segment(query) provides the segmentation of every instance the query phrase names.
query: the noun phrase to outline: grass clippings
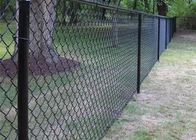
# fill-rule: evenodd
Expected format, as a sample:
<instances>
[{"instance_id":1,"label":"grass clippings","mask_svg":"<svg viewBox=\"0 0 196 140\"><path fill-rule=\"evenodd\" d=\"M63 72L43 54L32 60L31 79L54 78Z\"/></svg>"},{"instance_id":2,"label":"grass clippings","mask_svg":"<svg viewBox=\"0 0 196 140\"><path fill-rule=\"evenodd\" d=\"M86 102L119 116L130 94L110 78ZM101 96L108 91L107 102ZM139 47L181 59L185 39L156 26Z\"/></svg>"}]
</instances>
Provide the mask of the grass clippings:
<instances>
[{"instance_id":1,"label":"grass clippings","mask_svg":"<svg viewBox=\"0 0 196 140\"><path fill-rule=\"evenodd\" d=\"M148 76L144 81L141 87L141 93L136 95L132 100L127 106L121 116L114 124L110 129L104 138L104 140L196 140L196 95L196 31L178 31L175 35L168 47L168 48L162 55L159 62L157 63Z\"/></svg>"}]
</instances>

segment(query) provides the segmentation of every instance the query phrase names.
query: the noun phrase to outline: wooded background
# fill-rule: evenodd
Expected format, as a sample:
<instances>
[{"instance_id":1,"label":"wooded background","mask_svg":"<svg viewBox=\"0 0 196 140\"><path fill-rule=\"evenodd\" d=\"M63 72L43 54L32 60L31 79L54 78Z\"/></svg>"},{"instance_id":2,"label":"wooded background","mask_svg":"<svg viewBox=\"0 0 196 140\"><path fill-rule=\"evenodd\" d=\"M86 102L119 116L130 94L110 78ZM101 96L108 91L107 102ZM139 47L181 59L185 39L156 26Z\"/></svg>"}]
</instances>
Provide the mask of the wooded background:
<instances>
[{"instance_id":1,"label":"wooded background","mask_svg":"<svg viewBox=\"0 0 196 140\"><path fill-rule=\"evenodd\" d=\"M172 17L177 17L177 28L190 29L196 29L196 0L97 0L97 2L103 2L112 4L128 8L135 10L143 11L149 13ZM0 20L2 20L2 16L4 18L9 18L13 17L13 11L15 11L16 7L16 1L12 0L1 0L0 3L0 12L1 10L0 16ZM70 4L69 5L68 0L59 0L58 3L63 3L64 7L64 11L75 8L75 11L79 8L81 8L79 4ZM71 12L69 16L70 16L69 21L67 21L67 18L65 22L71 22L73 18L75 23L79 22L73 17L76 17L76 12L72 12ZM66 12L66 14L69 14L69 12ZM104 13L103 11L103 15L104 17Z\"/></svg>"}]
</instances>

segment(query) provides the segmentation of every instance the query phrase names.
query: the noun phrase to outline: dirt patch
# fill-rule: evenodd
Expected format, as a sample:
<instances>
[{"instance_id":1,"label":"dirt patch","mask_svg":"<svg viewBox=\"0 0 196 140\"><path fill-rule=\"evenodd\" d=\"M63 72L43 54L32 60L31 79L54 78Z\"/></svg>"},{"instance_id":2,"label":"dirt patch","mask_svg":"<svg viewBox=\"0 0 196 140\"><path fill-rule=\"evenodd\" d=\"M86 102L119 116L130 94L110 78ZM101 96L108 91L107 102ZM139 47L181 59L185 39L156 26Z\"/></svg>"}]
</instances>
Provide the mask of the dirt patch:
<instances>
[{"instance_id":1,"label":"dirt patch","mask_svg":"<svg viewBox=\"0 0 196 140\"><path fill-rule=\"evenodd\" d=\"M178 30L178 32L174 35L174 39L182 41L189 41L196 42L196 31L192 30Z\"/></svg>"},{"instance_id":2,"label":"dirt patch","mask_svg":"<svg viewBox=\"0 0 196 140\"><path fill-rule=\"evenodd\" d=\"M182 136L184 137L180 140L196 140L196 136L192 136L186 135L188 136Z\"/></svg>"},{"instance_id":3,"label":"dirt patch","mask_svg":"<svg viewBox=\"0 0 196 140\"><path fill-rule=\"evenodd\" d=\"M74 68L80 67L80 63L74 60L64 58L60 58L60 59L59 63L51 62L53 63L47 63L44 57L37 59L31 57L30 59L29 57L29 74L32 75L43 75L52 74L60 72L70 71ZM4 60L1 62L0 69L0 76L7 76L12 77L17 75L18 71L18 62L14 62L13 59L9 58L9 59Z\"/></svg>"},{"instance_id":4,"label":"dirt patch","mask_svg":"<svg viewBox=\"0 0 196 140\"><path fill-rule=\"evenodd\" d=\"M156 97L152 94L147 94L146 96L145 92L142 92L137 95L135 97L137 101L145 101L152 100L156 100ZM146 90L146 92L147 92L147 91Z\"/></svg>"}]
</instances>

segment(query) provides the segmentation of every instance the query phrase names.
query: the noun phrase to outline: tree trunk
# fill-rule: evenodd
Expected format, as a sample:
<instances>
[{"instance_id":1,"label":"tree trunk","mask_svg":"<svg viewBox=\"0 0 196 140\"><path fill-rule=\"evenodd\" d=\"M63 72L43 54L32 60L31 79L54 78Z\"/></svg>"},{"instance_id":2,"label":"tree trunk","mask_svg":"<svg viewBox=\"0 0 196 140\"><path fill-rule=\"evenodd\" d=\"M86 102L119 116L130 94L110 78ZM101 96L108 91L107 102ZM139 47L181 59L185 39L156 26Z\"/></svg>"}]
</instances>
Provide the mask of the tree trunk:
<instances>
[{"instance_id":1,"label":"tree trunk","mask_svg":"<svg viewBox=\"0 0 196 140\"><path fill-rule=\"evenodd\" d=\"M153 15L155 12L155 0L153 0Z\"/></svg>"},{"instance_id":2,"label":"tree trunk","mask_svg":"<svg viewBox=\"0 0 196 140\"><path fill-rule=\"evenodd\" d=\"M106 20L106 15L105 17L106 13L106 9L104 8L103 7L102 18L100 19L105 20ZM109 5L111 1L111 0L109 0L108 3ZM105 2L105 0L102 1Z\"/></svg>"},{"instance_id":3,"label":"tree trunk","mask_svg":"<svg viewBox=\"0 0 196 140\"><path fill-rule=\"evenodd\" d=\"M137 0L134 0L133 7L134 11L136 9L137 5Z\"/></svg>"},{"instance_id":4,"label":"tree trunk","mask_svg":"<svg viewBox=\"0 0 196 140\"><path fill-rule=\"evenodd\" d=\"M64 26L66 23L66 17L67 11L66 13L67 8L66 4L66 0L63 0L63 4L62 13L63 11L62 15L63 19L62 17L63 21Z\"/></svg>"},{"instance_id":5,"label":"tree trunk","mask_svg":"<svg viewBox=\"0 0 196 140\"><path fill-rule=\"evenodd\" d=\"M117 19L117 11L113 11L112 14L112 39L113 47L118 47L118 34ZM118 5L119 1L120 0L115 0L114 4L117 5Z\"/></svg>"},{"instance_id":6,"label":"tree trunk","mask_svg":"<svg viewBox=\"0 0 196 140\"><path fill-rule=\"evenodd\" d=\"M50 1L52 0L47 0L39 2L38 0L32 0L31 3L30 16L30 20L29 48L29 54L30 58L32 57L38 61L39 59L44 58L46 62L50 63L55 62L53 63L58 63L60 59L60 57L56 51L54 49L53 42L53 38L52 36L54 28L55 19L56 11L55 6L56 8L56 0ZM16 44L14 54L13 56L15 61L17 61L17 48L18 40L16 37ZM18 19L18 11L16 14L16 19ZM16 2L16 9L18 6L18 2ZM16 26L18 29L18 22L16 22ZM16 35L18 32L17 30Z\"/></svg>"},{"instance_id":7,"label":"tree trunk","mask_svg":"<svg viewBox=\"0 0 196 140\"><path fill-rule=\"evenodd\" d=\"M31 3L32 7L30 14L30 50L29 48L30 55L34 56L36 58L43 57L47 60L45 61L50 63L53 62L58 63L59 59L60 56L55 51L53 45L53 40L52 36L54 28L55 19L56 11L55 9L57 0L50 1L52 0L46 0L43 2L38 2L37 0L33 0Z\"/></svg>"},{"instance_id":8,"label":"tree trunk","mask_svg":"<svg viewBox=\"0 0 196 140\"><path fill-rule=\"evenodd\" d=\"M80 4L74 3L70 3L70 13L71 15L70 20L70 24L77 24L78 22L78 11L80 8Z\"/></svg>"},{"instance_id":9,"label":"tree trunk","mask_svg":"<svg viewBox=\"0 0 196 140\"><path fill-rule=\"evenodd\" d=\"M147 12L149 12L150 8L149 5L149 1L148 0L144 0L145 10Z\"/></svg>"},{"instance_id":10,"label":"tree trunk","mask_svg":"<svg viewBox=\"0 0 196 140\"><path fill-rule=\"evenodd\" d=\"M158 14L164 16L168 15L167 14L167 7L166 3L162 0L158 0L157 2L157 6Z\"/></svg>"}]
</instances>

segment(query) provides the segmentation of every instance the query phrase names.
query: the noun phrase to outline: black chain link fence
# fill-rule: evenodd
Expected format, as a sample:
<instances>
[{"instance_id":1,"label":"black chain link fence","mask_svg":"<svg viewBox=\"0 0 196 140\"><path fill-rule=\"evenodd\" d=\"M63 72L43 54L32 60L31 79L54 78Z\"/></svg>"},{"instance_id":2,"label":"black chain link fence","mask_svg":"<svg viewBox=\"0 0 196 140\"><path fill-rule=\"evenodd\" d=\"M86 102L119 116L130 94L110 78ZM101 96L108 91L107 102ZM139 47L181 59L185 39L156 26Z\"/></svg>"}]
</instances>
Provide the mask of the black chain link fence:
<instances>
[{"instance_id":1,"label":"black chain link fence","mask_svg":"<svg viewBox=\"0 0 196 140\"><path fill-rule=\"evenodd\" d=\"M139 92L140 85L151 69L157 61L171 39L173 34L173 19L138 12L123 8L110 5L103 3L76 0L70 1L45 0L41 1L36 0L15 2L14 0L9 0L4 4L0 5L1 12L0 19L0 125L0 139L26 139L57 139L85 139L83 140L101 139L119 115L135 93ZM29 20L23 16L28 14L29 9ZM24 92L26 84L29 92ZM22 62L18 60L28 60L28 63ZM28 71L25 71L25 65L28 65ZM25 108L29 109L25 114ZM25 29L25 25L30 28Z\"/></svg>"}]
</instances>

